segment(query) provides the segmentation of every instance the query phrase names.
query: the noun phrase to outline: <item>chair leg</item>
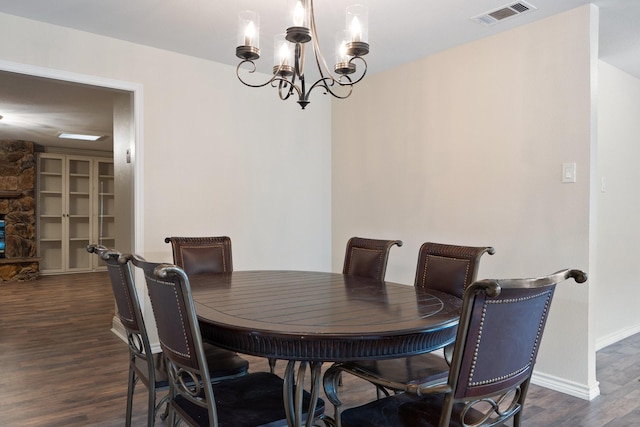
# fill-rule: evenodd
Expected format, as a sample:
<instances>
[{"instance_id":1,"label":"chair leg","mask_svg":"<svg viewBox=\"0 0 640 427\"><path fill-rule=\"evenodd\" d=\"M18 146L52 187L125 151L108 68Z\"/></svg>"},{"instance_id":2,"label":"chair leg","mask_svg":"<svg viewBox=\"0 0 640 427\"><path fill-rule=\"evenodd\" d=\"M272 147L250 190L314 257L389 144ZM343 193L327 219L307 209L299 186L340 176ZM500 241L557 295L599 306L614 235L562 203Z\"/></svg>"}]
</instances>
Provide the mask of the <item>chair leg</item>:
<instances>
[{"instance_id":1,"label":"chair leg","mask_svg":"<svg viewBox=\"0 0 640 427\"><path fill-rule=\"evenodd\" d=\"M169 400L170 396L168 392L160 401L157 405L156 408L156 412L164 403L165 407L165 408L164 412L160 415L161 420L163 421L168 418L169 412Z\"/></svg>"},{"instance_id":2,"label":"chair leg","mask_svg":"<svg viewBox=\"0 0 640 427\"><path fill-rule=\"evenodd\" d=\"M148 414L147 427L154 427L155 423L156 409L156 394L155 385L153 384L149 384L148 395Z\"/></svg>"},{"instance_id":3,"label":"chair leg","mask_svg":"<svg viewBox=\"0 0 640 427\"><path fill-rule=\"evenodd\" d=\"M125 427L131 427L132 410L133 400L133 396L137 379L135 373L131 367L129 369L127 399L126 414Z\"/></svg>"},{"instance_id":4,"label":"chair leg","mask_svg":"<svg viewBox=\"0 0 640 427\"><path fill-rule=\"evenodd\" d=\"M167 402L165 406L165 410L161 416L161 420L165 420L168 416L169 412L169 403Z\"/></svg>"},{"instance_id":5,"label":"chair leg","mask_svg":"<svg viewBox=\"0 0 640 427\"><path fill-rule=\"evenodd\" d=\"M273 358L268 358L269 367L270 369L270 373L272 373L273 374L275 370L275 367L277 359Z\"/></svg>"},{"instance_id":6,"label":"chair leg","mask_svg":"<svg viewBox=\"0 0 640 427\"><path fill-rule=\"evenodd\" d=\"M177 426L176 421L176 412L174 408L170 406L171 404L171 402L170 401L167 408L169 412L169 421L168 425L172 427L173 427ZM177 420L180 422L181 422L181 420Z\"/></svg>"}]
</instances>

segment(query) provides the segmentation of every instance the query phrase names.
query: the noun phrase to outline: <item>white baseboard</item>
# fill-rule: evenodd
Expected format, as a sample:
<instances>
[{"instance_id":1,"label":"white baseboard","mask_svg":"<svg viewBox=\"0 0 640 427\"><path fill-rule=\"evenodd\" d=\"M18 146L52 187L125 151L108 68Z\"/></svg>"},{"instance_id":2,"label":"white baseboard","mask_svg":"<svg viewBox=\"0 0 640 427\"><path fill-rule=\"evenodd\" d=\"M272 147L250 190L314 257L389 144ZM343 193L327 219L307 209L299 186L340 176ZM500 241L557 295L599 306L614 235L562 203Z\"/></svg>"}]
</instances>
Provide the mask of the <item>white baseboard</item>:
<instances>
[{"instance_id":1,"label":"white baseboard","mask_svg":"<svg viewBox=\"0 0 640 427\"><path fill-rule=\"evenodd\" d=\"M570 381L557 377L534 371L532 376L531 383L540 386L556 391L589 401L600 395L599 385L598 381L590 387L586 385Z\"/></svg>"},{"instance_id":2,"label":"white baseboard","mask_svg":"<svg viewBox=\"0 0 640 427\"><path fill-rule=\"evenodd\" d=\"M636 325L620 330L613 334L600 338L596 340L596 351L600 350L606 347L640 332L640 325Z\"/></svg>"},{"instance_id":3,"label":"white baseboard","mask_svg":"<svg viewBox=\"0 0 640 427\"><path fill-rule=\"evenodd\" d=\"M126 343L128 340L125 328L124 327L117 316L113 316L112 325L111 331ZM162 351L160 347L159 342L156 343L150 343L151 345L152 353L158 353Z\"/></svg>"},{"instance_id":4,"label":"white baseboard","mask_svg":"<svg viewBox=\"0 0 640 427\"><path fill-rule=\"evenodd\" d=\"M112 332L126 343L127 343L127 337L125 329L120 320L117 316L114 316L112 320L112 326L111 330Z\"/></svg>"}]
</instances>

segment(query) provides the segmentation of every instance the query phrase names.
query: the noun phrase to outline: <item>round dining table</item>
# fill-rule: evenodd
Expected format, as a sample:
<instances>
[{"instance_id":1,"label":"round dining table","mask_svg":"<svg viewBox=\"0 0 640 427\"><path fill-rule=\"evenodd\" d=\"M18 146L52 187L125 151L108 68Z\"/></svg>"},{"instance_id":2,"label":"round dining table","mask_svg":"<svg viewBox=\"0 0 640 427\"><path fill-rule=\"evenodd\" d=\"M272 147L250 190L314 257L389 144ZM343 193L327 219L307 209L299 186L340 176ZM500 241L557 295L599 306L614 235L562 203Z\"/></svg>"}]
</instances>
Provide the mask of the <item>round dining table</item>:
<instances>
[{"instance_id":1,"label":"round dining table","mask_svg":"<svg viewBox=\"0 0 640 427\"><path fill-rule=\"evenodd\" d=\"M454 342L462 301L454 296L436 291L426 291L407 285L335 273L303 271L235 271L230 273L193 275L189 277L193 299L203 339L237 352L274 359L287 360L283 393L289 426L313 426L312 416L305 420L302 408L302 393L307 366L310 372L311 406L306 413L313 414L321 383L321 365L326 362L405 357L433 351Z\"/></svg>"}]
</instances>

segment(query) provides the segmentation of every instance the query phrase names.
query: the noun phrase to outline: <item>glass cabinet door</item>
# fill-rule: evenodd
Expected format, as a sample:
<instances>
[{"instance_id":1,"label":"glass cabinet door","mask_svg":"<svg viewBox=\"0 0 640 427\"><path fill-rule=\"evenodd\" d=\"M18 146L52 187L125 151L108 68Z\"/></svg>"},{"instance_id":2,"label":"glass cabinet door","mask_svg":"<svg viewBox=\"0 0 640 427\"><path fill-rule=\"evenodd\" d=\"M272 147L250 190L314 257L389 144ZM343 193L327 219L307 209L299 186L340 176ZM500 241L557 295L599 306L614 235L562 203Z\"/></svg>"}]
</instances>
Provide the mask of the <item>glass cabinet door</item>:
<instances>
[{"instance_id":1,"label":"glass cabinet door","mask_svg":"<svg viewBox=\"0 0 640 427\"><path fill-rule=\"evenodd\" d=\"M37 210L38 214L39 252L41 258L40 271L61 272L65 271L63 264L63 238L66 228L64 223L65 217L63 211L63 195L65 191L65 176L66 166L63 158L59 156L52 157L41 153L39 157Z\"/></svg>"},{"instance_id":2,"label":"glass cabinet door","mask_svg":"<svg viewBox=\"0 0 640 427\"><path fill-rule=\"evenodd\" d=\"M69 157L67 161L68 175L67 173L68 184L66 216L68 234L67 239L68 254L67 271L82 270L88 270L92 267L91 257L85 248L91 243L92 235L92 217L91 213L93 189L91 183L92 162L91 158Z\"/></svg>"},{"instance_id":3,"label":"glass cabinet door","mask_svg":"<svg viewBox=\"0 0 640 427\"><path fill-rule=\"evenodd\" d=\"M95 182L94 193L96 194L94 210L96 221L94 228L94 241L109 248L116 248L115 239L115 195L114 166L111 160L103 159L96 159L94 164L95 176L94 184ZM94 268L103 267L107 265L98 257L93 257L94 263Z\"/></svg>"}]
</instances>

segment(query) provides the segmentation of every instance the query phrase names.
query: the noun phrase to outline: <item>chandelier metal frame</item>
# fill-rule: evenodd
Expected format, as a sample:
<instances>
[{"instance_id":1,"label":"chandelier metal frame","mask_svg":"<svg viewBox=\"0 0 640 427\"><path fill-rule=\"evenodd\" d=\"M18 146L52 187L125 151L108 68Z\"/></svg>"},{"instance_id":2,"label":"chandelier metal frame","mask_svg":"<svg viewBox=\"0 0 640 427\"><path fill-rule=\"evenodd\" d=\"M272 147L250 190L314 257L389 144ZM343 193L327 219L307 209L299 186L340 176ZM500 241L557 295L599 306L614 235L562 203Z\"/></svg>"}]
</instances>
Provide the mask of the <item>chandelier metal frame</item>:
<instances>
[{"instance_id":1,"label":"chandelier metal frame","mask_svg":"<svg viewBox=\"0 0 640 427\"><path fill-rule=\"evenodd\" d=\"M335 75L330 69L321 51L316 28L313 0L301 0L310 8L309 17L310 28L294 26L287 28L286 40L295 45L293 66L286 64L284 60L278 65L273 65L273 76L264 83L254 84L243 79L240 72L241 69L251 74L256 72L257 68L255 61L260 58L259 49L253 46L237 46L236 55L241 61L236 68L236 76L244 85L254 88L264 87L268 85L278 89L278 93L281 100L287 100L296 93L298 97L297 103L304 109L310 103L309 98L312 91L317 88L323 89L325 94L329 94L338 99L346 99L352 94L354 85L360 82L366 74L368 65L363 56L369 53L369 44L362 41L352 41L346 43L346 53L349 59L335 64L334 69ZM310 41L320 78L308 87L305 77L305 59L306 45ZM355 78L351 76L357 71L356 61L360 61L364 67L361 74Z\"/></svg>"}]
</instances>

